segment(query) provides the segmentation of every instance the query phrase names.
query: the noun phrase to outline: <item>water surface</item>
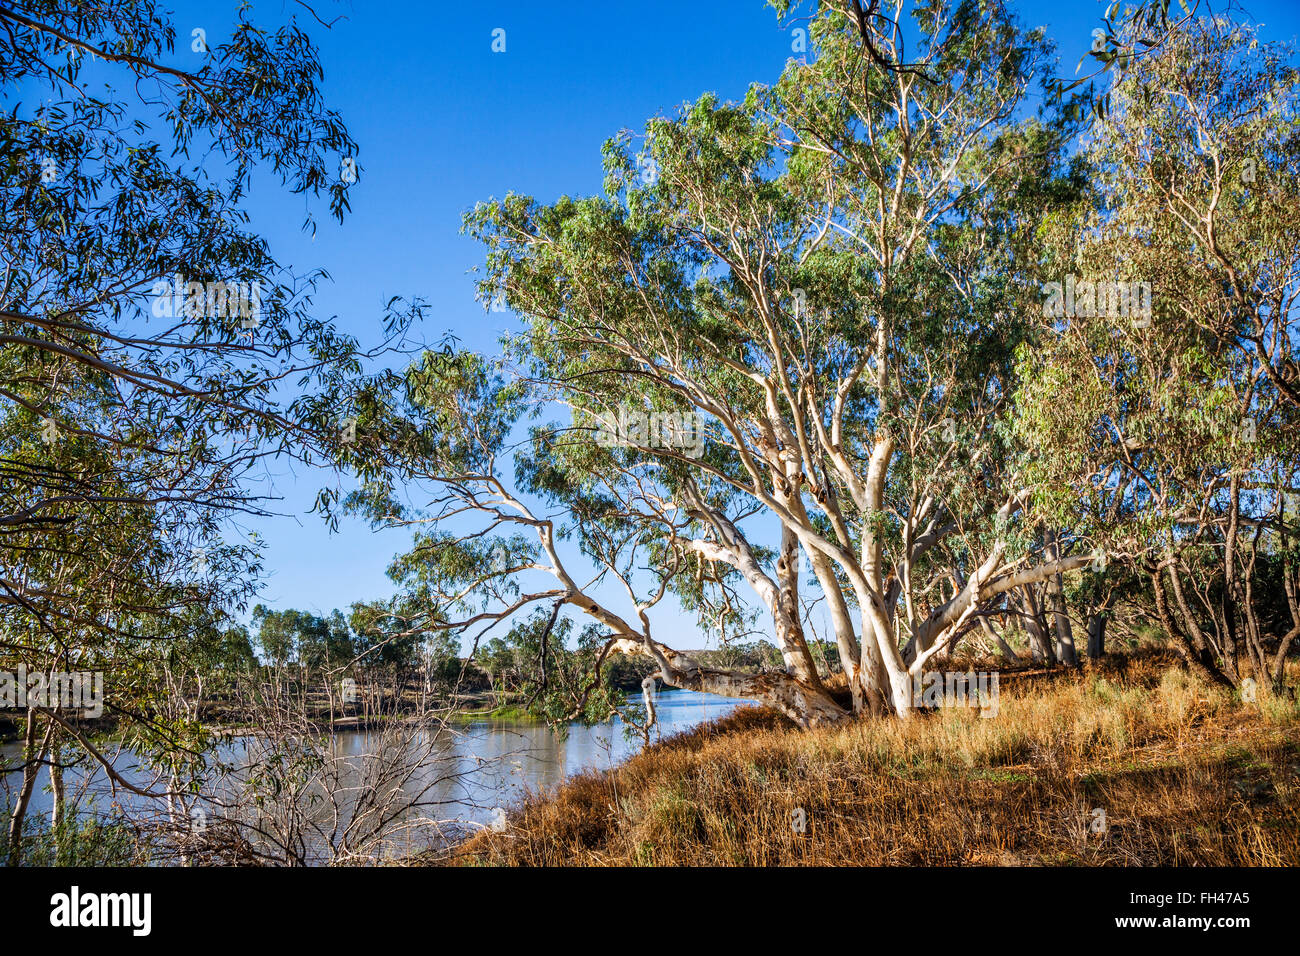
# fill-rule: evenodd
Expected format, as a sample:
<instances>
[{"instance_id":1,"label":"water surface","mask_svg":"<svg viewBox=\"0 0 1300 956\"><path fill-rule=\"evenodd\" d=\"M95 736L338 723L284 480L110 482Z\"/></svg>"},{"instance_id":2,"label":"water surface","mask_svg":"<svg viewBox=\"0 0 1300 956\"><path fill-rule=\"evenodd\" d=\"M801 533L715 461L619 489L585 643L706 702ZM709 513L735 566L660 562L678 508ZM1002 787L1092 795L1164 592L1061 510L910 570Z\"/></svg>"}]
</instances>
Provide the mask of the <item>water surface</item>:
<instances>
[{"instance_id":1,"label":"water surface","mask_svg":"<svg viewBox=\"0 0 1300 956\"><path fill-rule=\"evenodd\" d=\"M572 723L564 735L542 725L510 722L483 722L447 729L433 740L420 740L420 753L429 752L402 791L413 794L422 790L425 805L407 816L437 823L436 832L413 831L402 836L406 852L436 843L440 836L459 834L499 819L499 810L518 803L525 794L548 790L572 775L589 769L606 769L642 748L641 738L628 739L618 718L614 722L590 727ZM676 689L660 691L656 700L658 724L651 732L654 741L724 715L748 702ZM67 794L84 810L103 813L118 805L133 815L161 812L157 802L114 786L98 765L93 768L73 770L64 775ZM341 731L333 734L334 753L345 760L341 781L345 789L362 779L361 765L374 748L378 736L368 731ZM154 777L128 750L114 753L113 768L137 786L156 786ZM221 760L246 768L256 747L236 738L217 749ZM41 772L28 814L48 817L52 803L45 770ZM22 775L11 771L0 782L0 805L11 806ZM19 757L20 745L12 743L0 746L0 755L8 764Z\"/></svg>"}]
</instances>

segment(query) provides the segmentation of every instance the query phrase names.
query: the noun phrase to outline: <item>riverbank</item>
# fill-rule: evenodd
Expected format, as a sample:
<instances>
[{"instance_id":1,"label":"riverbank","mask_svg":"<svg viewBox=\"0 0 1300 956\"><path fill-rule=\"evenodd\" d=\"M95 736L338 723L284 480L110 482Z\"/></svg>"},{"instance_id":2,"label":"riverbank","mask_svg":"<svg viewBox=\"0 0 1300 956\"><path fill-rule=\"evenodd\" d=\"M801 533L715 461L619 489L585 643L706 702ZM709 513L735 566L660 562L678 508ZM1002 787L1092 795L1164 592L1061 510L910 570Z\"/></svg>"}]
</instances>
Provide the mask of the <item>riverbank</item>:
<instances>
[{"instance_id":1,"label":"riverbank","mask_svg":"<svg viewBox=\"0 0 1300 956\"><path fill-rule=\"evenodd\" d=\"M611 771L584 773L514 809L503 832L482 831L445 856L417 862L470 865L1042 865L1300 865L1300 710L1294 700L1261 695L1253 704L1200 681L1165 654L1148 653L1069 670L1003 675L997 717L981 718L978 710L944 709L912 721L878 720L803 732L772 711L750 707L647 748Z\"/></svg>"}]
</instances>

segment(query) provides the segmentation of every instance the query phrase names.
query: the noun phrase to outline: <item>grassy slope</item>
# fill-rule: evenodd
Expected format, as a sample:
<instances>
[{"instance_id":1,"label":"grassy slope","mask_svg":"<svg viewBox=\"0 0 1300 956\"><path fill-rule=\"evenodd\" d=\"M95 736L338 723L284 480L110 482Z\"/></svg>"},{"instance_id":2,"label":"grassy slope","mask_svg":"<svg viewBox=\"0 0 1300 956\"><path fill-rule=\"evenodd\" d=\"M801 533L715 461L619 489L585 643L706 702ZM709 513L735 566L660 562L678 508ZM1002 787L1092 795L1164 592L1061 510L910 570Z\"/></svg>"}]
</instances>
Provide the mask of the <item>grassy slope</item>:
<instances>
[{"instance_id":1,"label":"grassy slope","mask_svg":"<svg viewBox=\"0 0 1300 956\"><path fill-rule=\"evenodd\" d=\"M453 862L464 864L579 865L760 865L847 864L868 865L1043 864L1298 865L1300 857L1300 712L1293 701L1262 696L1257 704L1243 704L1217 688L1206 687L1161 654L1145 654L1071 672L1002 674L999 716L983 720L976 711L943 710L906 723L893 720L864 721L828 730L801 733L773 711L752 708L650 747L612 771L586 773L516 809L505 833L482 832L459 848ZM807 812L806 834L795 834L790 817L796 807ZM1094 808L1105 809L1106 833L1091 832Z\"/></svg>"}]
</instances>

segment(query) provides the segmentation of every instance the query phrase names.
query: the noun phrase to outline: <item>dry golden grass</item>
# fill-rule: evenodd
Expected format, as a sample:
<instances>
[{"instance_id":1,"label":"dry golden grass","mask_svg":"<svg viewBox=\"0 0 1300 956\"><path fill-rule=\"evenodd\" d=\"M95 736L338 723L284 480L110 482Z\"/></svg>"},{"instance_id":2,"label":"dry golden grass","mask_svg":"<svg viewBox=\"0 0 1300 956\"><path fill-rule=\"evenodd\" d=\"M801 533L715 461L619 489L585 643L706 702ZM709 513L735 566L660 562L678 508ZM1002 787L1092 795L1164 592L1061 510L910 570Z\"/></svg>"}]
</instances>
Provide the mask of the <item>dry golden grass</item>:
<instances>
[{"instance_id":1,"label":"dry golden grass","mask_svg":"<svg viewBox=\"0 0 1300 956\"><path fill-rule=\"evenodd\" d=\"M773 712L753 707L648 748L611 772L587 772L515 809L506 832L485 831L458 847L450 863L501 865L1037 865L1300 865L1300 711L1293 700L1266 697L1247 705L1189 675L1164 654L1148 653L1074 671L1003 673L998 717L984 720L976 711L945 709L911 721L875 720L804 733ZM799 807L806 812L806 833L795 833L791 813ZM1092 831L1096 807L1105 812L1105 832Z\"/></svg>"}]
</instances>

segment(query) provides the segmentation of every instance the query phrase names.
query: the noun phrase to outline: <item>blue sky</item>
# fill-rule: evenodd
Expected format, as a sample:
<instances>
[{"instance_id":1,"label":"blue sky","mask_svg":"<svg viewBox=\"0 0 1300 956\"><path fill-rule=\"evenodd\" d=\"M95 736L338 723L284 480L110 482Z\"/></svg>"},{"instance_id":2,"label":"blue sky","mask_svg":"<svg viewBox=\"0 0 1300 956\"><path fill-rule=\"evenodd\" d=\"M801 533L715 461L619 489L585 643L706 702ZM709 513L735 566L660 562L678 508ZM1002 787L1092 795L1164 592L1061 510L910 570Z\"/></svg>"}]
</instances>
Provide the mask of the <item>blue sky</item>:
<instances>
[{"instance_id":1,"label":"blue sky","mask_svg":"<svg viewBox=\"0 0 1300 956\"><path fill-rule=\"evenodd\" d=\"M425 336L430 342L452 329L466 347L490 352L511 316L487 312L475 301L472 269L482 261L482 247L458 233L462 215L477 202L512 190L550 201L563 194L586 195L601 190L600 146L621 128L641 129L646 119L709 91L737 99L752 81L773 82L791 52L791 32L761 0L541 5L535 3L317 2L321 19L344 16L327 31L289 1L254 5L253 20L277 21L294 13L320 46L326 101L343 115L360 147L361 180L351 189L352 212L341 226L328 218L322 202L313 207L319 223L314 239L301 231L305 200L269 186L257 187L247 201L253 227L269 238L278 259L304 270L320 267L333 276L315 297L320 311L365 342L379 338L381 306L392 296L421 296L434 305ZM282 510L300 515L260 522L270 574L261 598L268 604L321 612L392 593L384 570L405 541L404 532L375 532L353 521L332 536L308 508L325 474L284 471L277 478ZM1016 3L1025 26L1044 25L1058 44L1062 74L1072 74L1106 6L1100 0ZM183 55L192 27L204 28L212 45L230 32L237 4L208 2L176 6L177 49ZM1300 30L1300 10L1289 0L1244 5L1268 39L1292 40ZM505 29L506 52L491 52L495 28Z\"/></svg>"}]
</instances>

